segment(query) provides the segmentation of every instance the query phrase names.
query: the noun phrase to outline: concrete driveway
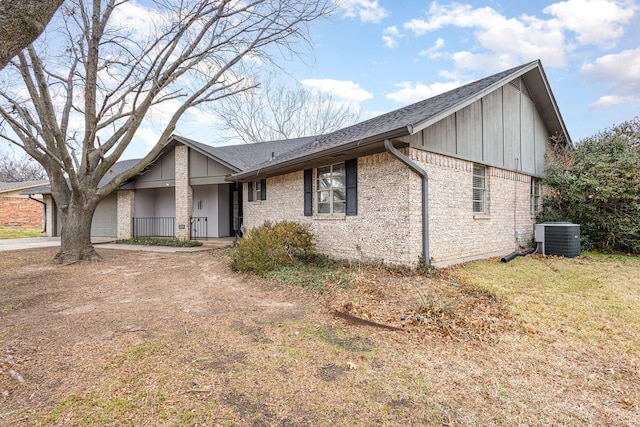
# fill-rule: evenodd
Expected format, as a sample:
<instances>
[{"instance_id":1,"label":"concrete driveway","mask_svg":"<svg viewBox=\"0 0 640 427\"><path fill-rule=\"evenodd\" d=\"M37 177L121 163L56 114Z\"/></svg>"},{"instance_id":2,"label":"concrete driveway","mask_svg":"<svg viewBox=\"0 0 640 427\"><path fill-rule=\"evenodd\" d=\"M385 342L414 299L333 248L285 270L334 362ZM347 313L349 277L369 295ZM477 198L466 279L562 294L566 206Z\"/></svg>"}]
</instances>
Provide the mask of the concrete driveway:
<instances>
[{"instance_id":1,"label":"concrete driveway","mask_svg":"<svg viewBox=\"0 0 640 427\"><path fill-rule=\"evenodd\" d=\"M33 237L31 238L1 239L0 240L0 251L4 251L36 248L47 247L60 246L60 237Z\"/></svg>"},{"instance_id":2,"label":"concrete driveway","mask_svg":"<svg viewBox=\"0 0 640 427\"><path fill-rule=\"evenodd\" d=\"M91 242L99 248L159 252L193 252L214 249L212 248L228 247L233 245L235 238L222 238L205 241L202 246L192 247L147 246L141 245L137 245L115 244L113 238L106 238L94 237ZM35 237L31 238L0 239L0 252L5 251L60 246L60 237Z\"/></svg>"}]
</instances>

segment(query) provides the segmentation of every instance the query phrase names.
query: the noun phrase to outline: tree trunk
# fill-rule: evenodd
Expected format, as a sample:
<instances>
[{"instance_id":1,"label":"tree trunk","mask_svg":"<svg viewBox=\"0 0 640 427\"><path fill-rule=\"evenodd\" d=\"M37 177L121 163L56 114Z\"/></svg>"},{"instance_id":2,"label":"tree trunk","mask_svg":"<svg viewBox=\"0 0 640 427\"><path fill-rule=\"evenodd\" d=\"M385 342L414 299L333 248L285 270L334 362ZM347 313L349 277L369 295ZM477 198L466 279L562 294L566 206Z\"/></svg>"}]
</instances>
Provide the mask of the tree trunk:
<instances>
[{"instance_id":1,"label":"tree trunk","mask_svg":"<svg viewBox=\"0 0 640 427\"><path fill-rule=\"evenodd\" d=\"M59 251L51 262L53 264L67 264L77 262L83 260L94 261L100 261L101 257L96 252L91 242L91 227L95 206L83 206L83 204L72 200L66 208L61 209L62 214L61 246Z\"/></svg>"},{"instance_id":2,"label":"tree trunk","mask_svg":"<svg viewBox=\"0 0 640 427\"><path fill-rule=\"evenodd\" d=\"M64 0L0 0L0 70L16 55L23 49L35 40L42 32L47 24Z\"/></svg>"}]
</instances>

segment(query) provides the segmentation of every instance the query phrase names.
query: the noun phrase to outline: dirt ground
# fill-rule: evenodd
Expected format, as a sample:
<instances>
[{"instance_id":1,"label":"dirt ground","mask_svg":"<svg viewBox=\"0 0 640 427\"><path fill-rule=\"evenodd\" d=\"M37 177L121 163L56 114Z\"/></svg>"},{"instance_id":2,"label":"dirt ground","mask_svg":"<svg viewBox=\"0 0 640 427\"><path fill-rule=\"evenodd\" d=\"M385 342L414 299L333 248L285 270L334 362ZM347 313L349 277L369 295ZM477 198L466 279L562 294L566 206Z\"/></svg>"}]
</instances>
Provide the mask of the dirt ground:
<instances>
[{"instance_id":1,"label":"dirt ground","mask_svg":"<svg viewBox=\"0 0 640 427\"><path fill-rule=\"evenodd\" d=\"M493 297L444 280L434 284L423 278L374 269L358 273L350 290L334 289L322 295L231 272L224 251L185 253L134 252L100 249L104 262L56 266L47 264L56 248L4 252L0 256L0 373L0 426L160 425L451 425L636 425L638 371L621 371L624 359L603 361L586 349L562 348L562 343L542 349ZM428 320L414 315L418 305L432 309ZM445 302L448 294L455 295L455 310ZM336 311L376 323L356 322Z\"/></svg>"}]
</instances>

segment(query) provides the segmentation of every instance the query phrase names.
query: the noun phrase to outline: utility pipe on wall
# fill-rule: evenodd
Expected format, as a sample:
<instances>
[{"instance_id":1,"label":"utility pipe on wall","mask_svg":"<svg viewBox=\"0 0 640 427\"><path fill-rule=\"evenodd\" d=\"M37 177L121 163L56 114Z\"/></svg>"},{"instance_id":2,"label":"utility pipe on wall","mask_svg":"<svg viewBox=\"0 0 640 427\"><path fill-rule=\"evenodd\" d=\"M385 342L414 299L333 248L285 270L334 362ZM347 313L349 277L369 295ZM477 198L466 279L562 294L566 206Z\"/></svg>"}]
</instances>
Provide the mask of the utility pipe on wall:
<instances>
[{"instance_id":1,"label":"utility pipe on wall","mask_svg":"<svg viewBox=\"0 0 640 427\"><path fill-rule=\"evenodd\" d=\"M394 147L389 139L385 139L384 144L385 150L390 154L405 164L422 178L422 218L423 222L422 231L423 253L424 260L426 267L431 265L429 250L429 239L428 192L428 177L427 172L410 159L401 153Z\"/></svg>"}]
</instances>

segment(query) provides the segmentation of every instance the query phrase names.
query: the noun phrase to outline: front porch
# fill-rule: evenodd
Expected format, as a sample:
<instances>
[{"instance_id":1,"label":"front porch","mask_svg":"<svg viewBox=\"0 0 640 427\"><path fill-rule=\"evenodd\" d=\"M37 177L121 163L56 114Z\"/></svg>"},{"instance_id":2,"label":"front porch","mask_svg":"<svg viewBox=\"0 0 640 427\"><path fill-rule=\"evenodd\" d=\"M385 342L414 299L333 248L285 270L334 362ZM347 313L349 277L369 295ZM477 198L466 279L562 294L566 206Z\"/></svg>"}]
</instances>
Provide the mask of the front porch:
<instances>
[{"instance_id":1,"label":"front porch","mask_svg":"<svg viewBox=\"0 0 640 427\"><path fill-rule=\"evenodd\" d=\"M155 237L176 238L176 221L175 217L133 217L133 238L146 237ZM210 220L215 220L215 218L203 217L191 217L189 223L190 224L188 238L191 240L208 240L212 239L227 238L235 239L235 232L229 236L219 236L213 235L210 231L209 224Z\"/></svg>"}]
</instances>

